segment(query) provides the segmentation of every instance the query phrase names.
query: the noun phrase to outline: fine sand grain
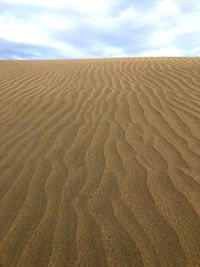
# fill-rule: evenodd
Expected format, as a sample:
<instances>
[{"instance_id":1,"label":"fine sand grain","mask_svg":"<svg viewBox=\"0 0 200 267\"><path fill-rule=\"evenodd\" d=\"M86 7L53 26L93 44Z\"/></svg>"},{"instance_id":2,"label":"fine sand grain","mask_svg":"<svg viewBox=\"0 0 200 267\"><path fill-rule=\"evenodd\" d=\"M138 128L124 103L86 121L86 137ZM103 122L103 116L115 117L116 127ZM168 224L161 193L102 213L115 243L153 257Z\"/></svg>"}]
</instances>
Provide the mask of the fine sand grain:
<instances>
[{"instance_id":1,"label":"fine sand grain","mask_svg":"<svg viewBox=\"0 0 200 267\"><path fill-rule=\"evenodd\" d=\"M176 266L200 267L200 58L162 57L164 58L128 58L27 61L0 61L0 250L0 267L7 267L60 267L77 266L90 267L107 266L137 267Z\"/></svg>"}]
</instances>

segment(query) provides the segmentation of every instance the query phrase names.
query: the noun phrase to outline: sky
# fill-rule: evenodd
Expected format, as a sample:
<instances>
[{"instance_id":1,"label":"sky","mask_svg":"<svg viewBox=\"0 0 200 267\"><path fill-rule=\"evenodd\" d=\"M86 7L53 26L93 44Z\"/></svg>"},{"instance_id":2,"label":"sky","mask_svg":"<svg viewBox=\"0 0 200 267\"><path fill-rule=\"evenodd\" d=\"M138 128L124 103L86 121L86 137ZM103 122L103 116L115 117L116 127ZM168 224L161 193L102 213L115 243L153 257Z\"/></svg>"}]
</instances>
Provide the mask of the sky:
<instances>
[{"instance_id":1,"label":"sky","mask_svg":"<svg viewBox=\"0 0 200 267\"><path fill-rule=\"evenodd\" d=\"M86 0L0 0L0 59L59 59L82 58L127 57L154 56L200 56L200 0L194 0Z\"/></svg>"}]
</instances>

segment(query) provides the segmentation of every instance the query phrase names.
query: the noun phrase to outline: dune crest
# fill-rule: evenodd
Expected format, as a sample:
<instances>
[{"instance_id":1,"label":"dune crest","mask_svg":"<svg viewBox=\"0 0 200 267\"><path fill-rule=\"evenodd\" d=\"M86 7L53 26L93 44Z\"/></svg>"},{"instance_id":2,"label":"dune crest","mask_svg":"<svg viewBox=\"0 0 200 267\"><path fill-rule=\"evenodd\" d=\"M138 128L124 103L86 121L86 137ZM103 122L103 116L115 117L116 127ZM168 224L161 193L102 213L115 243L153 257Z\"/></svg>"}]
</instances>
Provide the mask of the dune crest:
<instances>
[{"instance_id":1,"label":"dune crest","mask_svg":"<svg viewBox=\"0 0 200 267\"><path fill-rule=\"evenodd\" d=\"M55 266L177 266L200 266L200 77L200 58L170 57L152 58L115 58L68 60L8 61L0 60L0 233L0 267Z\"/></svg>"}]
</instances>

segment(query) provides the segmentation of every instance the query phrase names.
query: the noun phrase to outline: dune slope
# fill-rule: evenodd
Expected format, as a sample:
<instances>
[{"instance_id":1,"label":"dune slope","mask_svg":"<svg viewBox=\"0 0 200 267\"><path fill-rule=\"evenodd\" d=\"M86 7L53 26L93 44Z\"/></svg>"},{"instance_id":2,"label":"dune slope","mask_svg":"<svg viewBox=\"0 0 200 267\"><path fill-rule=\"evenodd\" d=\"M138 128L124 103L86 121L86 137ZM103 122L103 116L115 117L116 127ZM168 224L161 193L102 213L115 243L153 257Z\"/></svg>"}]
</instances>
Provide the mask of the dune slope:
<instances>
[{"instance_id":1,"label":"dune slope","mask_svg":"<svg viewBox=\"0 0 200 267\"><path fill-rule=\"evenodd\" d=\"M81 266L182 266L200 266L200 58L124 58L32 61L0 61L0 224L0 267Z\"/></svg>"}]
</instances>

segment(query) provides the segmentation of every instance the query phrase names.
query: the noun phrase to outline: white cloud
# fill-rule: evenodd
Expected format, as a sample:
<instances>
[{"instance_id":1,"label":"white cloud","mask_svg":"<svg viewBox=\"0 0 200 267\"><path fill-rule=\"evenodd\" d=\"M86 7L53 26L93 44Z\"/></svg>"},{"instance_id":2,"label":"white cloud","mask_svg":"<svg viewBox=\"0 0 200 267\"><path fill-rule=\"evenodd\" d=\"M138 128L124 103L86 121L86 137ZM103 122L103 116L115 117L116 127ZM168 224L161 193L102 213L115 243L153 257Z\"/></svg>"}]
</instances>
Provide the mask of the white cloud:
<instances>
[{"instance_id":1,"label":"white cloud","mask_svg":"<svg viewBox=\"0 0 200 267\"><path fill-rule=\"evenodd\" d=\"M155 32L152 36L151 42L154 44L161 45L165 44L166 45L170 44L172 42L176 35L176 31L173 29L169 30L159 30Z\"/></svg>"},{"instance_id":2,"label":"white cloud","mask_svg":"<svg viewBox=\"0 0 200 267\"><path fill-rule=\"evenodd\" d=\"M185 33L197 33L199 36L200 30L200 20L199 18L200 10L199 8L198 13L196 11L195 13L182 15L178 20L179 22L177 26L175 28L176 32L180 34Z\"/></svg>"},{"instance_id":3,"label":"white cloud","mask_svg":"<svg viewBox=\"0 0 200 267\"><path fill-rule=\"evenodd\" d=\"M39 23L34 25L18 19L14 17L7 15L0 17L0 38L17 43L20 43L41 46L45 46L59 50L59 54L64 56L83 57L85 54L75 47L65 43L58 40L52 39L48 34L47 27L48 29L49 25L41 27L40 28ZM55 27L59 27L59 25L55 23ZM33 55L40 56L37 51L37 53ZM52 23L57 20L52 19ZM13 56L14 60L17 56ZM67 23L64 20L63 23ZM27 52L28 55L28 51Z\"/></svg>"},{"instance_id":4,"label":"white cloud","mask_svg":"<svg viewBox=\"0 0 200 267\"><path fill-rule=\"evenodd\" d=\"M122 20L132 19L138 16L137 15L137 14L135 10L131 7L128 8L123 10L122 11L117 18L117 20L121 21Z\"/></svg>"},{"instance_id":5,"label":"white cloud","mask_svg":"<svg viewBox=\"0 0 200 267\"><path fill-rule=\"evenodd\" d=\"M171 47L163 48L152 50L148 50L140 54L139 56L145 57L148 56L156 57L157 56L182 56L182 52L178 49L172 46Z\"/></svg>"},{"instance_id":6,"label":"white cloud","mask_svg":"<svg viewBox=\"0 0 200 267\"><path fill-rule=\"evenodd\" d=\"M175 0L159 0L161 1L157 1L156 5L151 9L144 9L141 15L138 19L138 24L141 25L146 25L146 26L154 24L155 24L157 28L164 27L166 28L172 21L172 19L175 23L177 18L181 13L179 6L177 5Z\"/></svg>"},{"instance_id":7,"label":"white cloud","mask_svg":"<svg viewBox=\"0 0 200 267\"><path fill-rule=\"evenodd\" d=\"M56 48L59 52L60 56L64 55L64 56L68 57L70 54L70 57L79 58L85 57L86 55L79 49L71 45L67 44L63 42L55 41L53 41L50 45L49 43L49 47Z\"/></svg>"},{"instance_id":8,"label":"white cloud","mask_svg":"<svg viewBox=\"0 0 200 267\"><path fill-rule=\"evenodd\" d=\"M172 20L168 20L167 22L161 20L161 22L158 26L158 27L153 34L151 39L151 43L156 46L161 46L165 45L167 47L174 42L182 35L189 34L193 34L194 38L199 40L200 42L200 21L199 17L200 9L200 4L198 9L197 7L195 11L196 12L186 13L188 12L178 15L180 16L176 16L176 18ZM189 41L191 40L184 40L186 45ZM179 14L179 12L175 9L176 10L175 14ZM170 11L166 7L166 12Z\"/></svg>"},{"instance_id":9,"label":"white cloud","mask_svg":"<svg viewBox=\"0 0 200 267\"><path fill-rule=\"evenodd\" d=\"M101 11L106 9L108 4L106 4L106 1L102 0L83 0L85 1L79 0L1 0L2 2L7 3L14 4L19 5L17 4L26 5L33 5L49 7L60 8L70 8L78 10L90 12L91 11Z\"/></svg>"},{"instance_id":10,"label":"white cloud","mask_svg":"<svg viewBox=\"0 0 200 267\"><path fill-rule=\"evenodd\" d=\"M160 1L157 7L155 12L161 16L166 15L175 16L180 14L180 12L179 8L175 3L174 1L167 0L163 0L161 1Z\"/></svg>"},{"instance_id":11,"label":"white cloud","mask_svg":"<svg viewBox=\"0 0 200 267\"><path fill-rule=\"evenodd\" d=\"M116 16L111 16L107 10L104 10L104 12L90 14L86 17L85 22L88 25L92 26L92 28L94 28L98 31L102 31L106 33L109 32L115 32L119 34L119 32L118 32L121 26L128 22L131 24L132 22L133 24L137 16L137 15L133 8L128 8L123 10Z\"/></svg>"},{"instance_id":12,"label":"white cloud","mask_svg":"<svg viewBox=\"0 0 200 267\"><path fill-rule=\"evenodd\" d=\"M108 56L113 57L117 57L121 55L123 55L123 50L121 48L115 47L113 47L109 46L111 47L106 46L105 49L104 54L103 52L103 57L110 57Z\"/></svg>"},{"instance_id":13,"label":"white cloud","mask_svg":"<svg viewBox=\"0 0 200 267\"><path fill-rule=\"evenodd\" d=\"M38 27L32 24L29 24L14 17L7 15L0 17L0 38L7 39L5 40L16 42L26 43L38 45L44 45L47 41L44 35L40 31Z\"/></svg>"},{"instance_id":14,"label":"white cloud","mask_svg":"<svg viewBox=\"0 0 200 267\"><path fill-rule=\"evenodd\" d=\"M146 9L146 5L138 0L131 2L117 10L118 0L84 0L1 0L0 9L2 4L7 4L7 13L3 13L0 17L0 38L8 41L27 44L33 46L42 46L52 48L56 50L56 56L65 57L91 57L92 55L107 56L131 56L129 51L133 51L133 56L141 55L150 56L160 56L164 55L173 56L188 55L194 51L199 51L197 45L200 41L200 22L199 18L200 8L200 4L196 1L196 6L188 11L183 9L183 5L181 0L157 0L155 6ZM194 38L194 43L187 46L191 40L185 40L184 44L179 44L188 33ZM20 14L18 13L19 7L24 7L21 9L29 12ZM35 6L39 12L32 11L32 6ZM85 38L83 42L79 39L79 35ZM119 40L122 35L125 40ZM137 5L141 6L137 10ZM193 4L196 0L192 0ZM177 48L181 47L181 51ZM68 42L64 41L66 38Z\"/></svg>"},{"instance_id":15,"label":"white cloud","mask_svg":"<svg viewBox=\"0 0 200 267\"><path fill-rule=\"evenodd\" d=\"M62 29L68 30L73 28L75 24L74 20L70 19L72 20L63 17L53 16L52 14L48 13L41 15L41 18L39 18L40 25L44 28L45 26L45 28L53 30L59 29L63 30Z\"/></svg>"},{"instance_id":16,"label":"white cloud","mask_svg":"<svg viewBox=\"0 0 200 267\"><path fill-rule=\"evenodd\" d=\"M11 58L15 60L25 60L25 58L20 57L17 55L11 55Z\"/></svg>"}]
</instances>

